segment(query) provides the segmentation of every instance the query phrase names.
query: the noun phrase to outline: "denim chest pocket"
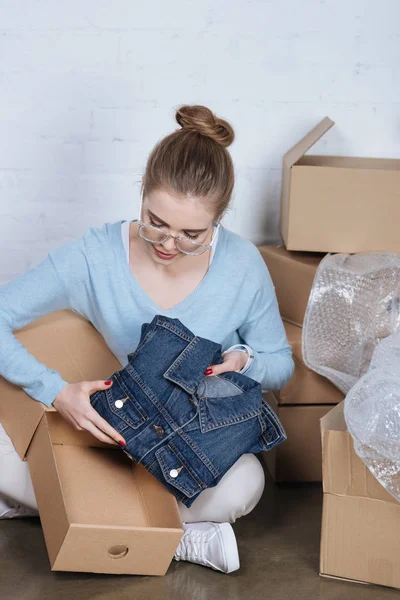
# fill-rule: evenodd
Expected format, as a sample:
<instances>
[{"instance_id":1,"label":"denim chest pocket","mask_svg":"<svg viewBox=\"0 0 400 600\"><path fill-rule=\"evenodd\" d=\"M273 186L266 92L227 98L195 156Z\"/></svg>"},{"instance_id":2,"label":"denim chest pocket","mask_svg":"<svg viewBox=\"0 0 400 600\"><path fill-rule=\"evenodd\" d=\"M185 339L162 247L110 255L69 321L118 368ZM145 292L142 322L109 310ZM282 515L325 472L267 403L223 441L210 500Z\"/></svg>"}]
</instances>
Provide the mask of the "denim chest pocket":
<instances>
[{"instance_id":1,"label":"denim chest pocket","mask_svg":"<svg viewBox=\"0 0 400 600\"><path fill-rule=\"evenodd\" d=\"M227 378L223 378L218 376L205 377L199 385L196 393L199 399L199 414L200 428L203 433L208 431L242 422L259 416L262 411L262 401L261 386L254 381L254 386L247 390Z\"/></svg>"},{"instance_id":2,"label":"denim chest pocket","mask_svg":"<svg viewBox=\"0 0 400 600\"><path fill-rule=\"evenodd\" d=\"M177 448L171 440L168 444L162 446L154 453L163 476L167 483L173 486L182 492L189 498L210 486L213 480L213 476L205 470L203 475L196 471L190 463Z\"/></svg>"},{"instance_id":3,"label":"denim chest pocket","mask_svg":"<svg viewBox=\"0 0 400 600\"><path fill-rule=\"evenodd\" d=\"M117 371L111 378L113 382L111 388L101 392L96 392L90 396L92 406L98 411L100 415L108 421L118 431L124 430L127 426L136 429L148 421L149 417L143 407L128 387L119 376ZM104 403L99 403L102 397Z\"/></svg>"}]
</instances>

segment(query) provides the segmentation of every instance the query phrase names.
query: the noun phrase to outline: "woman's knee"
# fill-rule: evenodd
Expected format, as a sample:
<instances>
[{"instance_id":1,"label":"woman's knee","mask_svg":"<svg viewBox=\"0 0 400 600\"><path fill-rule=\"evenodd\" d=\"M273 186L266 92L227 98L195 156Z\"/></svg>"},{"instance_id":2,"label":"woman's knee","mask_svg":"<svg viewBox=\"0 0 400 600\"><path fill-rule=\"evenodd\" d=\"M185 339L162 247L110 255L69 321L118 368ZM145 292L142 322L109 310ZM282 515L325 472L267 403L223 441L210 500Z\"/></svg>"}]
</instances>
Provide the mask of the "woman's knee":
<instances>
[{"instance_id":1,"label":"woman's knee","mask_svg":"<svg viewBox=\"0 0 400 600\"><path fill-rule=\"evenodd\" d=\"M183 522L205 521L226 522L234 523L236 519L249 513L258 503L263 493L265 482L264 470L257 457L250 453L242 455L226 473L215 487L208 488L201 493L189 509L180 502L179 507Z\"/></svg>"},{"instance_id":2,"label":"woman's knee","mask_svg":"<svg viewBox=\"0 0 400 600\"><path fill-rule=\"evenodd\" d=\"M233 522L237 519L251 512L261 499L265 485L265 477L264 470L258 458L253 454L243 454L235 465L235 477L234 486L231 490L231 497L228 501L230 522Z\"/></svg>"}]
</instances>

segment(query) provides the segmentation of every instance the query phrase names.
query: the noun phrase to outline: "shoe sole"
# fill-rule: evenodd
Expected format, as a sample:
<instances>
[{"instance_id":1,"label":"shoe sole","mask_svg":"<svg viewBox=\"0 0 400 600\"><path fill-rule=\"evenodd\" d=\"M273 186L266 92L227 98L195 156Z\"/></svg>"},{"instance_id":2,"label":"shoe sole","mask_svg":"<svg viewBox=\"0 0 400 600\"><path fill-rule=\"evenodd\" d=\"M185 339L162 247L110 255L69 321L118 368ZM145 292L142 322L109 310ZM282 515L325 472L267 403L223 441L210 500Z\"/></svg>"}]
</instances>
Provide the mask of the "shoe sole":
<instances>
[{"instance_id":1,"label":"shoe sole","mask_svg":"<svg viewBox=\"0 0 400 600\"><path fill-rule=\"evenodd\" d=\"M224 554L227 567L226 573L229 573L239 569L240 565L239 557L236 538L232 526L228 523L221 523L218 527L220 537L222 538L222 546L224 550Z\"/></svg>"}]
</instances>

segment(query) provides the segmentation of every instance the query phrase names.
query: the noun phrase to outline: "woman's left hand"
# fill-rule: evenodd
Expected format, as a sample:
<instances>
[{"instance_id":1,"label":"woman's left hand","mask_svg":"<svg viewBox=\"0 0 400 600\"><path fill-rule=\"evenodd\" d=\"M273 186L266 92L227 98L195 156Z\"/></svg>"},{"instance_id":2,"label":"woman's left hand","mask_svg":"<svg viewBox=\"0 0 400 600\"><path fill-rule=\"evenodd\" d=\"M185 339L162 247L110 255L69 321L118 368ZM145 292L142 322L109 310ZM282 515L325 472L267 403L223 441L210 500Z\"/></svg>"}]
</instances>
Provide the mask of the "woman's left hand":
<instances>
[{"instance_id":1,"label":"woman's left hand","mask_svg":"<svg viewBox=\"0 0 400 600\"><path fill-rule=\"evenodd\" d=\"M229 371L240 371L245 365L247 363L248 357L246 352L234 350L226 353L222 356L223 360L223 363L216 365L210 365L206 370L204 374L208 376L217 375Z\"/></svg>"}]
</instances>

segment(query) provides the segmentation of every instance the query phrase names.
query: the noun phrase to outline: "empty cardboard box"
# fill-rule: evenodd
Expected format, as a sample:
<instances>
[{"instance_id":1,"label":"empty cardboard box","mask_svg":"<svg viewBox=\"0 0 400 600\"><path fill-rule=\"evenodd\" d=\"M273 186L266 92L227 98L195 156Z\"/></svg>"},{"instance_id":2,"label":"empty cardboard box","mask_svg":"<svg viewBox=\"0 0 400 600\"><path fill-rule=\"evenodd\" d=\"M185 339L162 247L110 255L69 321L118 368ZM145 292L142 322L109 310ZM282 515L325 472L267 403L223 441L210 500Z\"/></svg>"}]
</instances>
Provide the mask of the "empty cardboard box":
<instances>
[{"instance_id":1,"label":"empty cardboard box","mask_svg":"<svg viewBox=\"0 0 400 600\"><path fill-rule=\"evenodd\" d=\"M400 503L382 487L355 452L352 438L347 429L343 413L343 401L321 419L321 427L323 462L323 510L321 536L320 575L367 583L371 583L400 588Z\"/></svg>"},{"instance_id":2,"label":"empty cardboard box","mask_svg":"<svg viewBox=\"0 0 400 600\"><path fill-rule=\"evenodd\" d=\"M319 405L327 404L332 405L339 403L344 399L343 393L328 379L308 368L303 361L302 354L302 328L284 321L285 331L288 339L288 343L292 346L292 354L295 365L293 376L287 385L279 391L275 392L280 405L312 404Z\"/></svg>"},{"instance_id":3,"label":"empty cardboard box","mask_svg":"<svg viewBox=\"0 0 400 600\"><path fill-rule=\"evenodd\" d=\"M27 395L21 388L0 377L0 419L21 458L28 461L50 563L52 570L123 574L165 575L183 533L183 528L176 499L167 489L141 465L132 461L116 446L101 442L87 431L77 431L52 407L48 407ZM64 379L70 382L104 380L122 367L108 348L103 338L91 323L68 309L47 314L14 333L19 341L40 361L59 372Z\"/></svg>"},{"instance_id":4,"label":"empty cardboard box","mask_svg":"<svg viewBox=\"0 0 400 600\"><path fill-rule=\"evenodd\" d=\"M400 159L365 158L304 155L334 124L327 116L309 133L284 155L283 163L281 207L281 233L288 250L343 253L374 252L400 252L400 237L398 233L398 224L400 217Z\"/></svg>"},{"instance_id":5,"label":"empty cardboard box","mask_svg":"<svg viewBox=\"0 0 400 600\"><path fill-rule=\"evenodd\" d=\"M297 252L290 252L283 246L277 246L263 245L257 247L266 264L274 284L280 311L282 318L289 322L299 326L303 325L304 317L316 272L324 254Z\"/></svg>"},{"instance_id":6,"label":"empty cardboard box","mask_svg":"<svg viewBox=\"0 0 400 600\"><path fill-rule=\"evenodd\" d=\"M270 451L259 453L265 463L273 479L277 482L317 482L322 480L321 440L320 435L320 418L332 409L332 405L314 405L282 406L278 404L278 399L273 392L265 393L266 400L279 417L287 435L287 440Z\"/></svg>"}]
</instances>

